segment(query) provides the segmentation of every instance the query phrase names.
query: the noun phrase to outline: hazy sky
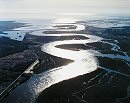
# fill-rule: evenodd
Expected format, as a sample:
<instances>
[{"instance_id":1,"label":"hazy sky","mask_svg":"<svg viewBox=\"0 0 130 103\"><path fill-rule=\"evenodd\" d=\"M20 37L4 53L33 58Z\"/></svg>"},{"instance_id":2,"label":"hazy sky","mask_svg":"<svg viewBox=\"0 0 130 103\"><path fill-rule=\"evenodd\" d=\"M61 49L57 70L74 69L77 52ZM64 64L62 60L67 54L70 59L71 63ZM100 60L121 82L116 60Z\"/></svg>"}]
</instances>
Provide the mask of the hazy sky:
<instances>
[{"instance_id":1,"label":"hazy sky","mask_svg":"<svg viewBox=\"0 0 130 103\"><path fill-rule=\"evenodd\" d=\"M130 0L0 0L0 13L72 13L70 12L77 13L90 13L94 14L103 13L107 14L111 13L124 14L130 14Z\"/></svg>"}]
</instances>

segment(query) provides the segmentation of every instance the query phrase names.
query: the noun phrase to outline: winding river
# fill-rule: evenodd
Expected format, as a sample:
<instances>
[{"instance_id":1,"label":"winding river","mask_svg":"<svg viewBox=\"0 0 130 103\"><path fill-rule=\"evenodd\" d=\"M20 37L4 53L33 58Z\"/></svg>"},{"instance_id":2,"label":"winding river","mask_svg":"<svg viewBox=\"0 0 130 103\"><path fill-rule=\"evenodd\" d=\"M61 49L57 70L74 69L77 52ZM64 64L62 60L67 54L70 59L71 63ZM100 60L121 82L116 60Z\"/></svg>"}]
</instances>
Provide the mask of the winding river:
<instances>
[{"instance_id":1,"label":"winding river","mask_svg":"<svg viewBox=\"0 0 130 103\"><path fill-rule=\"evenodd\" d=\"M76 51L58 48L57 46L61 45L70 44L84 44L88 43L101 42L103 38L97 36L85 34L66 33L60 34L46 34L43 32L47 30L43 29L39 30L36 30L32 32L31 31L31 35L44 36L42 37L51 36L49 37L58 36L82 36L86 38L87 39L81 40L66 40L50 42L42 45L41 48L42 51L46 53L57 57L73 60L74 62L67 65L56 68L54 68L45 72L39 74L35 74L26 82L22 84L15 89L10 94L7 99L8 103L35 103L36 100L40 93L54 84L58 83L62 81L66 80L82 75L89 73L96 70L98 67L98 61L95 57L95 55L97 56L101 56L105 57L123 59L128 61L130 60L129 57L125 56L117 56L110 54L104 54L104 55L96 51L92 50L82 50ZM81 24L77 24L76 22L74 23L60 23L52 25L48 30L61 31L77 31L84 30L85 28L85 26ZM112 72L117 72L102 67L104 70ZM72 28L68 28L72 26L74 27ZM124 75L126 74L121 73ZM17 99L16 97L17 95Z\"/></svg>"}]
</instances>

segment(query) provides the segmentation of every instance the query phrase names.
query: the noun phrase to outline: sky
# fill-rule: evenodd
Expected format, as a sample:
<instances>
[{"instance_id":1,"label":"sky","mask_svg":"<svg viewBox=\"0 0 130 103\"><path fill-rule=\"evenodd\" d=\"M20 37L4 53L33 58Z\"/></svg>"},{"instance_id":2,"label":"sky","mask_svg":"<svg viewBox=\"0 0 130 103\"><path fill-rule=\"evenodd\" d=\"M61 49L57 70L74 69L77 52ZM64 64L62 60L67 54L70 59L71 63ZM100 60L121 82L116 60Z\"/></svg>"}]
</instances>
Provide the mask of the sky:
<instances>
[{"instance_id":1,"label":"sky","mask_svg":"<svg viewBox=\"0 0 130 103\"><path fill-rule=\"evenodd\" d=\"M130 11L130 0L0 0L0 13L8 14L9 13L80 13L97 14L130 14L129 9Z\"/></svg>"}]
</instances>

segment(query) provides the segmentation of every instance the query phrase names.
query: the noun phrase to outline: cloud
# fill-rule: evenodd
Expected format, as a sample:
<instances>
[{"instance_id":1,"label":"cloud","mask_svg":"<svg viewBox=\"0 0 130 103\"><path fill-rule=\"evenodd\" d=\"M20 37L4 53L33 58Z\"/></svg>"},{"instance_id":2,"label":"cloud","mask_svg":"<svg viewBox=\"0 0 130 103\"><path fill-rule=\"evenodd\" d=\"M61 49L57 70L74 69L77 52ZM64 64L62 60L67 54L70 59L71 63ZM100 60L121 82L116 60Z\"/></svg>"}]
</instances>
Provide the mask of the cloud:
<instances>
[{"instance_id":1,"label":"cloud","mask_svg":"<svg viewBox=\"0 0 130 103\"><path fill-rule=\"evenodd\" d=\"M66 12L77 12L86 13L84 12L93 13L125 13L129 13L130 8L129 3L130 5L130 0L0 0L0 13L49 13Z\"/></svg>"}]
</instances>

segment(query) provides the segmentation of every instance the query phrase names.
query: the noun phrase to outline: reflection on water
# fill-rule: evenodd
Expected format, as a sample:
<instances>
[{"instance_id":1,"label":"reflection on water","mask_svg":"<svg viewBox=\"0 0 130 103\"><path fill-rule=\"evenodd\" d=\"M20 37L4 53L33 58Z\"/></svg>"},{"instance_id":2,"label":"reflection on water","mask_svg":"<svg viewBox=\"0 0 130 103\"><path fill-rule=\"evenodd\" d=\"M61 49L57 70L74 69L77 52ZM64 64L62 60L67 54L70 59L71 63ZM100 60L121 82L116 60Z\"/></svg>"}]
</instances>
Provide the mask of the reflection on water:
<instances>
[{"instance_id":1,"label":"reflection on water","mask_svg":"<svg viewBox=\"0 0 130 103\"><path fill-rule=\"evenodd\" d=\"M29 88L31 89L33 86L33 94L37 95L43 91L45 89L51 86L52 85L62 81L65 80L75 77L88 73L89 73L97 69L97 64L96 62L98 61L95 61L95 58L90 57L81 61L77 61L71 64L69 64L66 66L64 66L57 68L54 69L40 74L35 77L35 76L31 78L28 82L29 82ZM32 92L31 90L30 92Z\"/></svg>"},{"instance_id":2,"label":"reflection on water","mask_svg":"<svg viewBox=\"0 0 130 103\"><path fill-rule=\"evenodd\" d=\"M98 65L98 61L95 57L95 56L103 58L106 58L116 60L120 60L128 64L129 64L130 58L123 50L122 52L120 48L117 43L108 42L104 40L101 37L93 35L83 34L76 34L71 32L76 31L84 30L85 26L81 23L77 23L75 19L70 19L66 18L68 19L59 19L54 21L51 26L47 26L47 28L40 29L31 31L30 34L40 36L44 38L49 37L60 37L67 36L65 37L74 36L81 36L86 38L87 39L73 40L69 40L55 41L43 44L41 47L41 51L48 54L53 56L72 60L73 62L67 65L52 69L39 74L35 74L26 82L19 86L9 95L8 99L8 103L19 103L17 102L26 103L34 103L34 102L37 98L41 92L42 92L46 89L54 84L58 83L62 81L66 80L82 75L89 73L96 70L98 66L99 68L109 73L111 73L111 72L125 76L130 76L126 74L117 70L109 69L111 68L102 67L101 65L99 66ZM81 44L85 45L94 43L98 43L99 42L105 44L109 44L111 51L115 51L118 52L123 53L126 55L122 55L108 54L110 53L104 54L100 53L100 51L94 50L81 50L83 49L76 51L60 48L64 45L70 45L75 44L73 45ZM53 31L57 31L64 32L61 34L57 34L53 33ZM47 31L52 31L52 33L51 34L47 34L46 30ZM70 32L72 33L65 33L65 31ZM106 64L109 61L105 61ZM15 95L17 95L17 98L15 98ZM19 94L19 91L23 91L21 92ZM104 78L105 76L101 77Z\"/></svg>"},{"instance_id":3,"label":"reflection on water","mask_svg":"<svg viewBox=\"0 0 130 103\"><path fill-rule=\"evenodd\" d=\"M70 18L62 18L54 20L53 24L54 23L59 23L63 24L64 23L69 24L76 23L74 22L78 21L78 19Z\"/></svg>"},{"instance_id":4,"label":"reflection on water","mask_svg":"<svg viewBox=\"0 0 130 103\"><path fill-rule=\"evenodd\" d=\"M12 102L13 102L17 103L18 101L22 103L26 103L25 102L29 103L33 103L40 93L45 89L51 86L52 85L62 81L65 80L79 76L84 74L89 73L97 69L97 63L98 65L97 59L94 57L95 56L86 50L81 50L77 51L67 50L56 47L56 46L60 45L69 44L82 44L100 41L102 38L95 36L83 34L46 34L42 33L46 30L38 30L31 32L32 35L48 36L76 36L74 35L81 36L79 35L86 37L90 39L82 40L70 40L56 41L44 44L41 48L42 51L51 55L67 59L69 59L73 60L73 63L68 64L68 65L56 68L53 69L36 75L32 76L29 80L18 87L12 92L8 98L9 103ZM58 24L55 23L51 28L52 30L63 31L76 31L83 30L85 29L84 25L78 24L76 24L76 21L71 19L60 19L58 22ZM66 29L66 25L69 26L75 26L76 28L74 29L70 27L71 28ZM16 97L13 95L17 95L18 98L17 99L13 99ZM54 29L54 25L59 25L55 28ZM57 28L61 26L62 26L62 30L61 28ZM74 23L70 24L70 21ZM19 92L19 91L24 91L20 93Z\"/></svg>"}]
</instances>

